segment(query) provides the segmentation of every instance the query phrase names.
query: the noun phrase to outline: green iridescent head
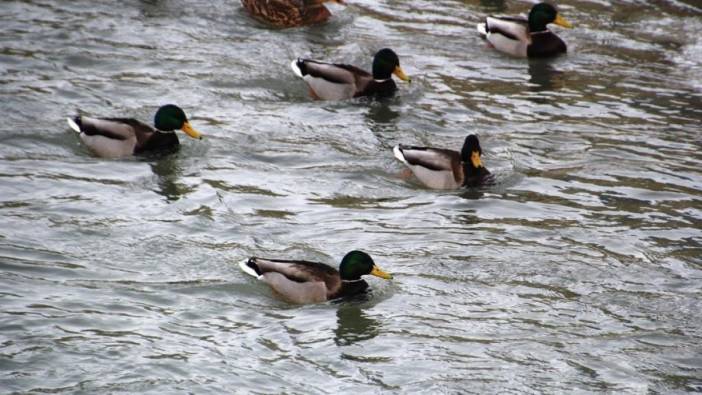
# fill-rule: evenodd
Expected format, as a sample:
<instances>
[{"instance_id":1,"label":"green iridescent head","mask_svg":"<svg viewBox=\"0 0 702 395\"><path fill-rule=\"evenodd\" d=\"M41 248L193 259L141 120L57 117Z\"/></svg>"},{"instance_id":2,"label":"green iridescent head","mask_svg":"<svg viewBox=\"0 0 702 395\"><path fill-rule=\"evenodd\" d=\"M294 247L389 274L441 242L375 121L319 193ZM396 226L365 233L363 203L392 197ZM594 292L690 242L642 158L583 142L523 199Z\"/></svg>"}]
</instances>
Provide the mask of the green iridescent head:
<instances>
[{"instance_id":1,"label":"green iridescent head","mask_svg":"<svg viewBox=\"0 0 702 395\"><path fill-rule=\"evenodd\" d=\"M381 270L367 253L361 251L355 250L346 254L342 260L339 269L340 275L342 280L357 280L361 278L361 276L370 274L385 279L392 279L391 275Z\"/></svg>"},{"instance_id":2,"label":"green iridescent head","mask_svg":"<svg viewBox=\"0 0 702 395\"><path fill-rule=\"evenodd\" d=\"M535 5L534 5L530 11L528 18L529 28L531 32L537 32L546 30L546 24L554 23L562 27L571 28L572 26L569 22L562 17L560 15L554 6L548 3L540 3Z\"/></svg>"},{"instance_id":3,"label":"green iridescent head","mask_svg":"<svg viewBox=\"0 0 702 395\"><path fill-rule=\"evenodd\" d=\"M411 80L404 72L400 66L399 58L393 50L388 48L384 48L377 52L374 57L372 69L374 79L379 80L385 80L391 78L391 75L394 74L403 81L410 82Z\"/></svg>"},{"instance_id":4,"label":"green iridescent head","mask_svg":"<svg viewBox=\"0 0 702 395\"><path fill-rule=\"evenodd\" d=\"M159 108L156 113L154 119L154 124L157 129L163 131L169 131L182 130L191 137L196 138L201 138L201 134L191 126L183 110L177 106L172 104L168 104Z\"/></svg>"},{"instance_id":5,"label":"green iridescent head","mask_svg":"<svg viewBox=\"0 0 702 395\"><path fill-rule=\"evenodd\" d=\"M461 160L466 163L472 165L475 169L482 167L481 159L482 151L477 135L470 134L472 135L467 136L464 142L461 152Z\"/></svg>"}]
</instances>

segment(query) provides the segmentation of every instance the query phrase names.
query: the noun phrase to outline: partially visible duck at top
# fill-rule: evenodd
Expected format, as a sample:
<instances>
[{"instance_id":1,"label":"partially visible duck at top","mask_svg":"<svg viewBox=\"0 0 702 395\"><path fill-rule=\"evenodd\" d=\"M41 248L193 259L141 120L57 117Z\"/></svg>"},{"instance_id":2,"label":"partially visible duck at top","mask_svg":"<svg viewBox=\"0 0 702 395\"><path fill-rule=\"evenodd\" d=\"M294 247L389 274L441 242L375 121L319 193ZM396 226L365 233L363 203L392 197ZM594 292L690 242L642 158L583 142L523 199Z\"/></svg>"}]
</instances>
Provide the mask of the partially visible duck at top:
<instances>
[{"instance_id":1,"label":"partially visible duck at top","mask_svg":"<svg viewBox=\"0 0 702 395\"><path fill-rule=\"evenodd\" d=\"M553 5L546 3L540 3L533 6L529 13L528 18L518 17L488 16L485 21L478 24L477 29L481 36L487 40L495 49L513 56L535 58L553 56L567 51L567 47L564 41L548 29L547 25L551 23L571 29L572 24L562 17Z\"/></svg>"},{"instance_id":2,"label":"partially visible duck at top","mask_svg":"<svg viewBox=\"0 0 702 395\"><path fill-rule=\"evenodd\" d=\"M201 139L201 134L191 126L183 110L175 105L170 104L160 107L157 111L154 118L155 129L140 121L130 118L95 118L78 115L72 118L67 118L68 125L78 133L81 140L95 155L105 158L117 158L137 154L171 150L179 146L179 140L174 131L181 130L191 137Z\"/></svg>"},{"instance_id":3,"label":"partially visible duck at top","mask_svg":"<svg viewBox=\"0 0 702 395\"><path fill-rule=\"evenodd\" d=\"M296 75L301 78L308 84L310 94L313 98L327 100L340 100L363 96L390 97L397 91L397 86L392 78L392 74L407 82L412 81L404 72L400 66L399 57L392 49L385 48L378 51L374 57L372 67L372 74L355 66L344 64L327 63L315 60L298 58L291 63L291 67Z\"/></svg>"},{"instance_id":4,"label":"partially visible duck at top","mask_svg":"<svg viewBox=\"0 0 702 395\"><path fill-rule=\"evenodd\" d=\"M325 22L331 15L330 11L325 7L324 3L329 2L344 4L344 0L241 0L243 6L249 13L254 18L270 25L281 28L286 28L303 26Z\"/></svg>"},{"instance_id":5,"label":"partially visible duck at top","mask_svg":"<svg viewBox=\"0 0 702 395\"><path fill-rule=\"evenodd\" d=\"M395 146L393 150L396 158L406 164L413 174L426 186L433 189L458 189L462 187L476 187L490 184L494 182L494 178L491 174L483 165L481 160L482 150L477 136L472 134L466 137L460 153L456 151L442 148L407 146L402 144Z\"/></svg>"}]
</instances>

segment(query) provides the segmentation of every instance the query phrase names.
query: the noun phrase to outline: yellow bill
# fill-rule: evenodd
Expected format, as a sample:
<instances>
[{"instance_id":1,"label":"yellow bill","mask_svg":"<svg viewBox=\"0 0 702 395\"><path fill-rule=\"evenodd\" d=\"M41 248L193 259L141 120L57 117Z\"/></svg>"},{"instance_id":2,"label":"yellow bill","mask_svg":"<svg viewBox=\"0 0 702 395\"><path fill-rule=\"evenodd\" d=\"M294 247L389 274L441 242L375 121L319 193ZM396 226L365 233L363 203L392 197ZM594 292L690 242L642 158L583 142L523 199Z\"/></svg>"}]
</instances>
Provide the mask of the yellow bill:
<instances>
[{"instance_id":1,"label":"yellow bill","mask_svg":"<svg viewBox=\"0 0 702 395\"><path fill-rule=\"evenodd\" d=\"M401 68L400 66L396 66L396 67L393 72L394 76L395 75L402 80L407 82L411 82L411 78L407 76Z\"/></svg>"},{"instance_id":2,"label":"yellow bill","mask_svg":"<svg viewBox=\"0 0 702 395\"><path fill-rule=\"evenodd\" d=\"M384 279L392 279L392 275L389 274L385 272L375 265L374 265L370 274Z\"/></svg>"},{"instance_id":3,"label":"yellow bill","mask_svg":"<svg viewBox=\"0 0 702 395\"><path fill-rule=\"evenodd\" d=\"M196 130L191 126L189 122L186 121L181 128L181 130L187 134L189 136L193 138L201 139L202 137L201 133Z\"/></svg>"},{"instance_id":4,"label":"yellow bill","mask_svg":"<svg viewBox=\"0 0 702 395\"><path fill-rule=\"evenodd\" d=\"M473 151L471 155L471 161L474 167L477 168L482 167L482 165L479 151Z\"/></svg>"},{"instance_id":5,"label":"yellow bill","mask_svg":"<svg viewBox=\"0 0 702 395\"><path fill-rule=\"evenodd\" d=\"M556 18L553 23L560 26L567 28L571 28L574 26L573 25L559 14L558 15L557 13Z\"/></svg>"}]
</instances>

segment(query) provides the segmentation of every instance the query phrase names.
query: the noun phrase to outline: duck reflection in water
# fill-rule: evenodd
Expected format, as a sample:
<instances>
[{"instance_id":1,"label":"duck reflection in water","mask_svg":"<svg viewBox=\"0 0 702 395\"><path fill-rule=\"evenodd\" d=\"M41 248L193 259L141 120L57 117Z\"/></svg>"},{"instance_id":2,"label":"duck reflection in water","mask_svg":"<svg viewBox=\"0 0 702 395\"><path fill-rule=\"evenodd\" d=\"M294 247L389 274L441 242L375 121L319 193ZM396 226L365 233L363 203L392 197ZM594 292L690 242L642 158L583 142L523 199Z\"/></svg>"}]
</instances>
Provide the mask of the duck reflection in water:
<instances>
[{"instance_id":1,"label":"duck reflection in water","mask_svg":"<svg viewBox=\"0 0 702 395\"><path fill-rule=\"evenodd\" d=\"M158 186L155 192L165 197L168 202L173 202L178 200L184 195L193 192L193 188L179 182L183 171L179 164L178 158L178 154L173 152L150 156L148 159L152 172L158 177L157 184Z\"/></svg>"},{"instance_id":2,"label":"duck reflection in water","mask_svg":"<svg viewBox=\"0 0 702 395\"><path fill-rule=\"evenodd\" d=\"M364 299L368 299L368 294L353 297L357 301L352 302L346 301L341 303L337 311L337 321L338 325L335 331L335 342L337 346L346 346L351 345L357 342L371 339L377 336L381 326L379 322L365 314L358 303Z\"/></svg>"},{"instance_id":3,"label":"duck reflection in water","mask_svg":"<svg viewBox=\"0 0 702 395\"><path fill-rule=\"evenodd\" d=\"M390 103L394 100L374 100L370 103L369 110L366 116L367 120L371 121L371 124L382 125L394 125L401 114L397 111L393 110Z\"/></svg>"},{"instance_id":4,"label":"duck reflection in water","mask_svg":"<svg viewBox=\"0 0 702 395\"><path fill-rule=\"evenodd\" d=\"M564 79L564 73L554 68L548 60L542 59L530 59L528 65L528 71L530 76L529 81L531 83L530 90L535 92L554 91L561 89L565 86Z\"/></svg>"},{"instance_id":5,"label":"duck reflection in water","mask_svg":"<svg viewBox=\"0 0 702 395\"><path fill-rule=\"evenodd\" d=\"M371 131L382 144L382 146L390 148L394 145L394 140L396 139L397 121L401 113L394 110L392 104L398 100L394 99L376 100L367 99L370 101L365 117Z\"/></svg>"},{"instance_id":6,"label":"duck reflection in water","mask_svg":"<svg viewBox=\"0 0 702 395\"><path fill-rule=\"evenodd\" d=\"M484 195L484 192L478 189L470 188L472 189L467 189L461 190L458 196L464 199L469 200L477 200L481 199ZM494 184L494 178L493 180L493 186Z\"/></svg>"}]
</instances>

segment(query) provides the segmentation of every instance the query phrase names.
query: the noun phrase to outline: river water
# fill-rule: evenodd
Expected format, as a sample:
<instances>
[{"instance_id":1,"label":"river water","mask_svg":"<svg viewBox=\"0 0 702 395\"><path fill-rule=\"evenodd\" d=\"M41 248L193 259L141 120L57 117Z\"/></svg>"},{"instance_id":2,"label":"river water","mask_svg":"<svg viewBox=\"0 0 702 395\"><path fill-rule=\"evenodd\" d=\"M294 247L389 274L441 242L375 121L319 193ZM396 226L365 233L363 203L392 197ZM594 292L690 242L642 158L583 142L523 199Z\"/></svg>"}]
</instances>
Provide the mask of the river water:
<instances>
[{"instance_id":1,"label":"river water","mask_svg":"<svg viewBox=\"0 0 702 395\"><path fill-rule=\"evenodd\" d=\"M513 59L490 50L476 34L475 23L487 13L520 13L531 7L528 1L348 0L350 6L333 6L334 18L322 26L284 30L270 29L247 17L237 0L85 1L32 0L0 2L0 293L0 387L3 393L522 393L669 393L702 391L702 41L702 4L695 0L563 0L559 8L575 29L553 28L569 45L569 54L545 62ZM354 300L298 307L280 301L261 283L241 272L236 264L249 255L316 260L334 264L351 249L366 250L395 280L369 279L372 293ZM206 138L198 142L181 135L182 149L169 156L107 160L93 157L64 122L77 111L94 116L131 116L150 122L157 107L168 102L179 104ZM374 52L383 46L395 49L413 84L399 83L400 93L389 101L314 102L287 65L298 55L369 66ZM468 133L480 134L484 163L496 176L496 185L472 190L435 192L401 176L403 168L390 151L397 142L458 148Z\"/></svg>"}]
</instances>

